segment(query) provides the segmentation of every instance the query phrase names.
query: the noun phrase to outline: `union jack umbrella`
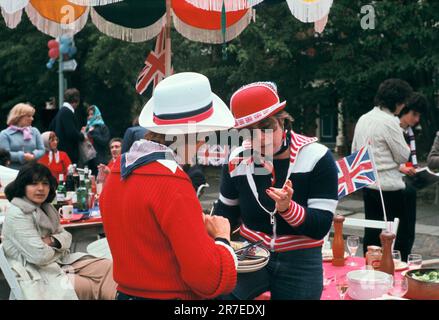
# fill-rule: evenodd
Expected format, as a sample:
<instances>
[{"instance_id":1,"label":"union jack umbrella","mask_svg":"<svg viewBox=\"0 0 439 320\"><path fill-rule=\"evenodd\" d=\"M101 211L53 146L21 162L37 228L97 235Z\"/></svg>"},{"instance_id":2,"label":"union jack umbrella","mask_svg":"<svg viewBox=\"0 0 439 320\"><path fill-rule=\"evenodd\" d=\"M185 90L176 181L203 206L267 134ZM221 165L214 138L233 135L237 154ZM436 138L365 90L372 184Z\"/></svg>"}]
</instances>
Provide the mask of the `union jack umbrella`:
<instances>
[{"instance_id":1,"label":"union jack umbrella","mask_svg":"<svg viewBox=\"0 0 439 320\"><path fill-rule=\"evenodd\" d=\"M371 159L368 148L365 146L358 151L348 156L337 161L336 162L338 173L338 198L340 199L347 195L376 182L375 170L374 165Z\"/></svg>"}]
</instances>

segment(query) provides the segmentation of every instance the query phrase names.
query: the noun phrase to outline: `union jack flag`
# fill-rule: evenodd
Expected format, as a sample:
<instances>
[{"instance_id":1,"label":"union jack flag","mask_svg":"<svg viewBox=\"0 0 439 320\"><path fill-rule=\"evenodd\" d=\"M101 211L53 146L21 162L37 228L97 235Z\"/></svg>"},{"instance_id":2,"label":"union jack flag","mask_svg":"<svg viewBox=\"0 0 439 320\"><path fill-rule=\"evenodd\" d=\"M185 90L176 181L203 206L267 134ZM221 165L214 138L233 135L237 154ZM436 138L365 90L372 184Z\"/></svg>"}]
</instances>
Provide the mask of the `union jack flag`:
<instances>
[{"instance_id":1,"label":"union jack flag","mask_svg":"<svg viewBox=\"0 0 439 320\"><path fill-rule=\"evenodd\" d=\"M367 147L365 146L358 151L344 158L340 159L336 162L338 173L338 197L339 199L353 192L369 185L374 184L376 180L373 163L370 157Z\"/></svg>"},{"instance_id":2,"label":"union jack flag","mask_svg":"<svg viewBox=\"0 0 439 320\"><path fill-rule=\"evenodd\" d=\"M151 51L147 58L146 57L145 66L139 75L136 84L136 90L141 96L153 81L153 89L164 78L166 73L165 68L165 26L162 30L157 38L156 42L155 51Z\"/></svg>"}]
</instances>

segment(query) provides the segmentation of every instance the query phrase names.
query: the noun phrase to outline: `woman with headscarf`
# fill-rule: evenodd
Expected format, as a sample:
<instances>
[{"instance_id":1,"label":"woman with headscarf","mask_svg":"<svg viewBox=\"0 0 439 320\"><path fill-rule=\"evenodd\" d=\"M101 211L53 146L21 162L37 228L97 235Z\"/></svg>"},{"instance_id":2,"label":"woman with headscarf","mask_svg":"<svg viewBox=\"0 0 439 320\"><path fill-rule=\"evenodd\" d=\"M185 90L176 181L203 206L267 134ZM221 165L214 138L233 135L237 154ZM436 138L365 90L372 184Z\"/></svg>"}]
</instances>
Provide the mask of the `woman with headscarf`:
<instances>
[{"instance_id":1,"label":"woman with headscarf","mask_svg":"<svg viewBox=\"0 0 439 320\"><path fill-rule=\"evenodd\" d=\"M44 165L49 168L53 176L59 181L59 175L63 174L65 179L67 175L67 170L71 163L71 161L67 153L58 150L58 142L59 140L55 132L47 131L42 134L44 145L46 152L45 154L38 162Z\"/></svg>"},{"instance_id":2,"label":"woman with headscarf","mask_svg":"<svg viewBox=\"0 0 439 320\"><path fill-rule=\"evenodd\" d=\"M97 166L102 163L107 163L109 159L108 158L109 151L108 150L108 144L110 140L110 132L108 128L103 121L101 113L98 107L94 105L92 105L87 108L88 118L87 125L85 131L88 138L92 143L96 151L96 157L88 162L89 167L96 176L97 172Z\"/></svg>"},{"instance_id":3,"label":"woman with headscarf","mask_svg":"<svg viewBox=\"0 0 439 320\"><path fill-rule=\"evenodd\" d=\"M28 162L41 158L44 154L44 147L41 135L38 129L31 126L34 119L35 110L31 105L23 103L19 103L12 108L8 116L7 121L8 128L4 129L0 134L0 147L10 152L11 160L10 168L15 169L20 169L21 166Z\"/></svg>"}]
</instances>

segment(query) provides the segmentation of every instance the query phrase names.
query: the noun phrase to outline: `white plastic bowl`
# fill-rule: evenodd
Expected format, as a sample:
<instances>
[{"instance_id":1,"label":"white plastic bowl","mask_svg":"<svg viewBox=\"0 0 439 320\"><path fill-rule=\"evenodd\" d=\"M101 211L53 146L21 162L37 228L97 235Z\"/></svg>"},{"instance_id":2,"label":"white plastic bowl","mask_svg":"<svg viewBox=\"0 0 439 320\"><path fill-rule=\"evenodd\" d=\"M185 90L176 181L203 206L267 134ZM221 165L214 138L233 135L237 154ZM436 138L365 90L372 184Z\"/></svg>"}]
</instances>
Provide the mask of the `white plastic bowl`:
<instances>
[{"instance_id":1,"label":"white plastic bowl","mask_svg":"<svg viewBox=\"0 0 439 320\"><path fill-rule=\"evenodd\" d=\"M380 271L372 270L356 270L348 273L347 276L349 286L348 291L348 295L353 299L358 300L362 300L375 299L380 297L387 293L391 287L392 283L392 276L386 273Z\"/></svg>"}]
</instances>

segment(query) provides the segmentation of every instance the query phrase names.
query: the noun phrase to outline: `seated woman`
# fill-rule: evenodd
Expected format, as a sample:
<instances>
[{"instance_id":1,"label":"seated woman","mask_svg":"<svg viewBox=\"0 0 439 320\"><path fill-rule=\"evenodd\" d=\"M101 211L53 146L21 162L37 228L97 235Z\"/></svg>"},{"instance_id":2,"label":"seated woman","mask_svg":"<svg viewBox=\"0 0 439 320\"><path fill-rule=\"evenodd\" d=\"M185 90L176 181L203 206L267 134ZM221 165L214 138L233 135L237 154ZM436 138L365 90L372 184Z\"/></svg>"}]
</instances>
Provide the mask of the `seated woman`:
<instances>
[{"instance_id":1,"label":"seated woman","mask_svg":"<svg viewBox=\"0 0 439 320\"><path fill-rule=\"evenodd\" d=\"M41 158L38 162L44 165L49 168L53 176L59 181L59 175L63 174L65 179L67 175L67 171L71 161L68 155L64 152L57 149L59 140L55 132L49 131L42 134L44 144L46 151L45 155Z\"/></svg>"},{"instance_id":2,"label":"seated woman","mask_svg":"<svg viewBox=\"0 0 439 320\"><path fill-rule=\"evenodd\" d=\"M70 253L72 238L71 234L62 228L57 210L51 205L57 185L56 181L46 166L34 162L25 165L21 168L15 181L9 184L4 191L12 205L7 212L2 232L4 252L12 268L17 274L17 280L26 299L54 299L58 300L73 299L87 300L96 299L115 299L116 285L112 276L113 271L112 262L106 259L99 259L84 253Z\"/></svg>"},{"instance_id":3,"label":"seated woman","mask_svg":"<svg viewBox=\"0 0 439 320\"><path fill-rule=\"evenodd\" d=\"M34 119L35 111L34 107L29 104L19 103L12 108L7 117L7 125L8 127L0 132L0 147L10 152L11 160L10 167L13 169L19 170L22 165L31 161L37 160L44 155L44 147L41 135L38 129L32 126L32 123Z\"/></svg>"}]
</instances>

